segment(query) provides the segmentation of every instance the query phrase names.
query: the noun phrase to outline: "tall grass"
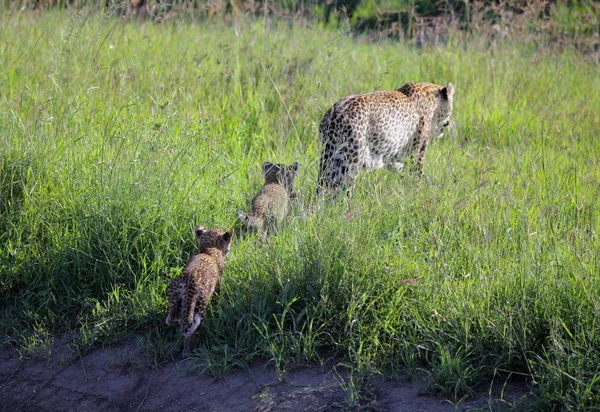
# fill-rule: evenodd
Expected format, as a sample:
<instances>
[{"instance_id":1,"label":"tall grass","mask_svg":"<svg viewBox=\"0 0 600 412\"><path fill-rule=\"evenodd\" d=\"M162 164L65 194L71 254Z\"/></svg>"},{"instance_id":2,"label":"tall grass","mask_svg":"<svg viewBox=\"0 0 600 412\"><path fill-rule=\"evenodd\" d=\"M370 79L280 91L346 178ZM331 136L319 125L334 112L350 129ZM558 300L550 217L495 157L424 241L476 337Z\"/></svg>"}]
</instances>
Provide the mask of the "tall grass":
<instances>
[{"instance_id":1,"label":"tall grass","mask_svg":"<svg viewBox=\"0 0 600 412\"><path fill-rule=\"evenodd\" d=\"M200 331L202 366L211 373L220 373L258 356L270 360L282 378L292 368L333 358L351 370L350 390L366 394L375 375L426 371L430 391L459 399L491 382L525 375L533 385L538 409L582 409L600 406L600 297L599 131L600 77L598 66L568 48L558 52L515 39L479 40L457 35L444 47L415 48L398 42L367 43L339 31L239 20L230 25L129 22L80 13L19 14L4 18L0 54L0 286L2 292L0 322L4 342L13 344L26 356L45 351L52 337L68 334L79 350L114 343L133 333L158 363L177 357L171 342L181 342L176 328L162 326L166 312L165 289L194 248L191 230L196 224L226 229L237 224L236 217L261 184L261 161L301 162L296 208L280 232L262 247L253 234L235 236L221 288ZM426 157L424 180L381 171L361 176L353 198L321 202L313 198L319 152L317 125L327 107L346 94L398 87L410 80L456 85L454 127L447 137L433 141Z\"/></svg>"}]
</instances>

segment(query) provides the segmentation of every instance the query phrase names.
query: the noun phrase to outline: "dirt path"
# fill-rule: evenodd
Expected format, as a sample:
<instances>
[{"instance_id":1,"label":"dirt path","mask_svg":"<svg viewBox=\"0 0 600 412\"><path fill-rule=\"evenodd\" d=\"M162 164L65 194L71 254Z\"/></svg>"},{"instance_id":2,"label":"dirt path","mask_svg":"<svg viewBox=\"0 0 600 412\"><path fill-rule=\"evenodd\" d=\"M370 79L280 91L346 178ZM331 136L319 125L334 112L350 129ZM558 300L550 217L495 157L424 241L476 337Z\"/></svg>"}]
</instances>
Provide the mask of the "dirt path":
<instances>
[{"instance_id":1,"label":"dirt path","mask_svg":"<svg viewBox=\"0 0 600 412\"><path fill-rule=\"evenodd\" d=\"M190 410L213 411L297 411L342 410L348 407L348 398L336 373L329 368L314 367L291 373L284 384L279 381L269 366L255 365L245 370L237 370L217 379L207 375L186 372L183 362L171 362L159 370L135 368L127 361L136 350L129 345L122 348L99 349L84 357L75 356L67 349L52 355L48 361L21 360L13 349L0 349L0 411L181 411ZM406 382L385 382L379 387L377 399L371 404L375 409L389 411L455 411L455 407L450 403L431 396L419 396L413 384ZM460 411L489 405L489 398L483 397L460 404ZM505 390L504 399L513 400L524 395L524 389L516 386ZM505 402L494 402L499 406L508 406Z\"/></svg>"}]
</instances>

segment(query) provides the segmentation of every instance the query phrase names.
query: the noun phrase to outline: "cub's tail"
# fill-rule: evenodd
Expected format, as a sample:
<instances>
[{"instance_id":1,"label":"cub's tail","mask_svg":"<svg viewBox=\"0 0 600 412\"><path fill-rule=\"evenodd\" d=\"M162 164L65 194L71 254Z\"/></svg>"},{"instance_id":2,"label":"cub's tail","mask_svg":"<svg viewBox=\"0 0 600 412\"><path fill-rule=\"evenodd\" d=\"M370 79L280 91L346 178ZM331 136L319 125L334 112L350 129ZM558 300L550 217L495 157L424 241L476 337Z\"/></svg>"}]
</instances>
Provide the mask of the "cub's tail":
<instances>
[{"instance_id":1,"label":"cub's tail","mask_svg":"<svg viewBox=\"0 0 600 412\"><path fill-rule=\"evenodd\" d=\"M260 219L254 216L245 214L246 213L239 213L238 217L248 228L256 230L260 230L260 229L262 225L262 219Z\"/></svg>"}]
</instances>

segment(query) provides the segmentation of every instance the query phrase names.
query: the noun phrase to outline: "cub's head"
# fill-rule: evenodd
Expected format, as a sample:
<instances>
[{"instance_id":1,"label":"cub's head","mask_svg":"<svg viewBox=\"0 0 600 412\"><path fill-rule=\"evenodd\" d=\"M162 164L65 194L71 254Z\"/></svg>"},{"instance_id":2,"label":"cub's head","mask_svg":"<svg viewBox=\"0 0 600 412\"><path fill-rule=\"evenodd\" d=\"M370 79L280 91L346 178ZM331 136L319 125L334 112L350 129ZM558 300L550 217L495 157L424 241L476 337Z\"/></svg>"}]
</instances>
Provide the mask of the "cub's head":
<instances>
[{"instance_id":1,"label":"cub's head","mask_svg":"<svg viewBox=\"0 0 600 412\"><path fill-rule=\"evenodd\" d=\"M293 187L293 182L297 174L298 168L299 166L297 162L289 166L282 164L274 164L269 162L265 162L262 166L263 173L265 178L265 184L276 183L283 185L290 193Z\"/></svg>"},{"instance_id":2,"label":"cub's head","mask_svg":"<svg viewBox=\"0 0 600 412\"><path fill-rule=\"evenodd\" d=\"M453 107L453 101L454 89L452 83L448 83L448 85L440 88L436 95L438 102L434 117L431 136L441 137L445 128L449 125Z\"/></svg>"},{"instance_id":3,"label":"cub's head","mask_svg":"<svg viewBox=\"0 0 600 412\"><path fill-rule=\"evenodd\" d=\"M225 256L229 251L234 229L224 233L218 229L207 229L201 226L197 226L194 230L194 234L200 251L206 250L210 248L220 249Z\"/></svg>"}]
</instances>

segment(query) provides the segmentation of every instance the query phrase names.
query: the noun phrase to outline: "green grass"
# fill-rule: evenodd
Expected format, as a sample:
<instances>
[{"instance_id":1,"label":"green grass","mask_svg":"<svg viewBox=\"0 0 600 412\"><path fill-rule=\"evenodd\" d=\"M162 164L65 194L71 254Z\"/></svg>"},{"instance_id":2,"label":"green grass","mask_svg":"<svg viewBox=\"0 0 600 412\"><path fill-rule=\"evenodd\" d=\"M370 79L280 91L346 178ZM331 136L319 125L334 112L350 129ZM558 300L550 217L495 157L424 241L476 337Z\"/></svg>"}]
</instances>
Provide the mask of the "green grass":
<instances>
[{"instance_id":1,"label":"green grass","mask_svg":"<svg viewBox=\"0 0 600 412\"><path fill-rule=\"evenodd\" d=\"M600 212L600 124L600 72L598 65L567 47L560 50L512 39L491 42L455 35L444 48L417 48L397 42L370 43L332 30L243 21L230 25L130 22L81 13L9 14L1 16L0 73L0 329L4 342L18 347L24 357L49 354L53 337L68 334L79 351L119 342L133 334L156 366L177 358L182 342L176 327L165 327L166 288L194 248L192 229L197 224L225 229L237 225L236 218L261 185L260 162L300 162L297 206L278 235L262 248L256 236L236 234L221 286L199 335L198 368L219 375L256 357L270 360L281 378L294 367L335 359L351 371L346 386L350 405L368 395L374 378L399 372L428 373L428 391L459 399L491 383L525 375L534 384L535 406L542 410L600 408ZM380 171L361 176L353 198L321 204L313 200L319 152L318 123L327 107L346 94L398 87L410 80L455 84L454 128L448 136L433 141L426 156L425 180Z\"/></svg>"}]
</instances>

